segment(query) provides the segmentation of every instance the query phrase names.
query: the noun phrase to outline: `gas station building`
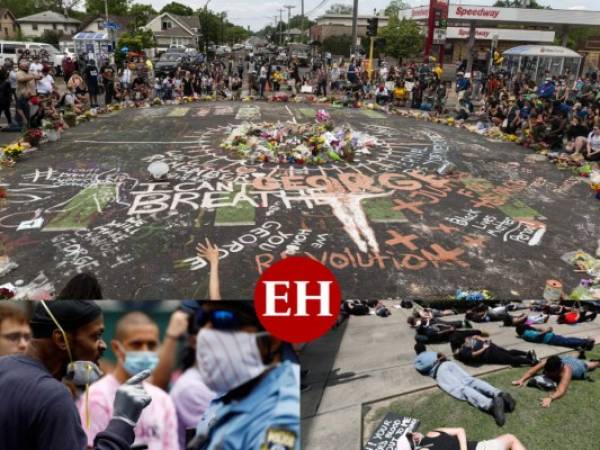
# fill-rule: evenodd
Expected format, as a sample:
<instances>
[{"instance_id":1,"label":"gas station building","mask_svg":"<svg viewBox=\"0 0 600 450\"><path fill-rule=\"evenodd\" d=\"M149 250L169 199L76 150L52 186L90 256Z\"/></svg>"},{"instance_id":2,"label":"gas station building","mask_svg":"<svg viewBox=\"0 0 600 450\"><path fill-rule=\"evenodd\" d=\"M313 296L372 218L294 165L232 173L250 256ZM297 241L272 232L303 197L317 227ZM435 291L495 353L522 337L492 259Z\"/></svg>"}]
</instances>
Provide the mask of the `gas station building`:
<instances>
[{"instance_id":1,"label":"gas station building","mask_svg":"<svg viewBox=\"0 0 600 450\"><path fill-rule=\"evenodd\" d=\"M473 65L484 64L488 58L491 44L495 42L495 48L501 52L510 48L525 44L553 44L566 45L569 31L580 26L597 26L600 34L600 11L514 8L456 4L449 3L448 7L447 26L443 41L444 58L447 64L469 59L469 49L473 48ZM584 49L576 49L584 58L583 67L599 66L600 46L600 39L591 39ZM429 19L430 5L426 5L399 11L400 18L418 21L426 28ZM437 57L438 51L431 54Z\"/></svg>"}]
</instances>

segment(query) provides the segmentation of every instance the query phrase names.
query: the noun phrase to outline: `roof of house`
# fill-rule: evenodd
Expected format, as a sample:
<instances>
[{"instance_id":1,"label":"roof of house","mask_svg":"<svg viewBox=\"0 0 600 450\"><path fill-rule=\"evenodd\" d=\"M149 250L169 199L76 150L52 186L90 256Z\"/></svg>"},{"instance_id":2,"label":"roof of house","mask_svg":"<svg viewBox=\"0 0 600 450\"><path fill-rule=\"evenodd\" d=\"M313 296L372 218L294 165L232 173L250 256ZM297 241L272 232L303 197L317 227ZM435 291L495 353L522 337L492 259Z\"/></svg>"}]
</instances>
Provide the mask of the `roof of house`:
<instances>
[{"instance_id":1,"label":"roof of house","mask_svg":"<svg viewBox=\"0 0 600 450\"><path fill-rule=\"evenodd\" d=\"M185 26L190 29L192 29L196 28L196 29L200 28L200 23L199 16L195 15L191 16L184 16L168 13L171 17Z\"/></svg>"},{"instance_id":2,"label":"roof of house","mask_svg":"<svg viewBox=\"0 0 600 450\"><path fill-rule=\"evenodd\" d=\"M12 12L9 9L5 8L0 8L0 18L4 17L5 14L8 13L14 18L12 19L16 19L16 18Z\"/></svg>"},{"instance_id":3,"label":"roof of house","mask_svg":"<svg viewBox=\"0 0 600 450\"><path fill-rule=\"evenodd\" d=\"M187 37L191 35L186 31L180 28L172 28L168 29L159 31L152 33L157 37Z\"/></svg>"},{"instance_id":4,"label":"roof of house","mask_svg":"<svg viewBox=\"0 0 600 450\"><path fill-rule=\"evenodd\" d=\"M63 15L59 13L52 11L46 11L39 13L17 19L17 22L22 23L50 23L73 24L78 24L81 22L79 20L69 17Z\"/></svg>"},{"instance_id":5,"label":"roof of house","mask_svg":"<svg viewBox=\"0 0 600 450\"><path fill-rule=\"evenodd\" d=\"M120 26L122 30L126 30L128 26L133 20L133 18L125 16L120 16L108 14L109 21L116 23ZM89 26L92 23L100 19L104 22L105 20L105 14L96 14L98 15L88 17L83 20L81 24L80 30L82 30Z\"/></svg>"}]
</instances>

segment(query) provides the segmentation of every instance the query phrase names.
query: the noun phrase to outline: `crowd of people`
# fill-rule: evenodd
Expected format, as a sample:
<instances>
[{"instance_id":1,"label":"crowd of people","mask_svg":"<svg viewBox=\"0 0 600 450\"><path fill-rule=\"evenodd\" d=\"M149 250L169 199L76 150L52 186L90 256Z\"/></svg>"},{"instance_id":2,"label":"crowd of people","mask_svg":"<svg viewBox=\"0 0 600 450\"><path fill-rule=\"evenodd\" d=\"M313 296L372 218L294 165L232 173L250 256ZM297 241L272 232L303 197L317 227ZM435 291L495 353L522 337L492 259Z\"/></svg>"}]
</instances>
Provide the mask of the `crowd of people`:
<instances>
[{"instance_id":1,"label":"crowd of people","mask_svg":"<svg viewBox=\"0 0 600 450\"><path fill-rule=\"evenodd\" d=\"M106 336L103 310L93 301L72 299L79 294L101 295L101 290L94 277L83 274L70 282L58 297L66 300L44 301L21 304L6 302L0 304L0 394L3 400L0 406L0 448L8 450L37 449L122 449L175 450L231 448L258 449L265 448L299 448L299 366L294 348L265 332L257 317L251 302L209 302L183 301L171 315L162 337L152 309L143 310L123 304L124 311L111 327L111 335ZM110 347L115 358L114 362L102 356Z\"/></svg>"},{"instance_id":2,"label":"crowd of people","mask_svg":"<svg viewBox=\"0 0 600 450\"><path fill-rule=\"evenodd\" d=\"M491 306L480 304L466 311L464 320L447 321L440 318L445 312L434 309L418 307L408 319L409 326L415 330L416 369L422 374L432 376L440 388L454 397L492 414L500 427L506 422L505 413L514 411L516 402L510 395L482 380L469 375L456 361L473 366L488 364L531 367L521 378L512 383L517 386L530 385L550 387L550 393L540 401L544 408L565 395L571 380L586 379L589 372L600 366L598 360L585 360L585 352L593 349L595 340L563 336L554 332L552 327L541 327L555 317L557 323L575 325L579 323L596 320L596 312L575 306L534 302L530 305L514 304ZM539 360L534 349L527 351L505 348L494 343L488 333L473 328L472 323L497 322L507 327L514 327L518 337L530 343L565 347L579 351L577 358L570 355L552 356L545 360ZM427 351L427 344L449 343L455 362L442 353Z\"/></svg>"}]
</instances>

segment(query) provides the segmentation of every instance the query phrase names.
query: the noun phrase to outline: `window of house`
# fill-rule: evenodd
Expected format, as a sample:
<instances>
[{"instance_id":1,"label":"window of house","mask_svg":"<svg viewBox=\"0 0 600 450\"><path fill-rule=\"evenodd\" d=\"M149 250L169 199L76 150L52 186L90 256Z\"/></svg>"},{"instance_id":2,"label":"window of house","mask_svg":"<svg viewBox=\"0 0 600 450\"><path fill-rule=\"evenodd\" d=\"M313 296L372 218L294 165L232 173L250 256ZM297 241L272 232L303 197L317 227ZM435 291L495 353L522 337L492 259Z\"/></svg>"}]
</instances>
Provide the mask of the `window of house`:
<instances>
[{"instance_id":1,"label":"window of house","mask_svg":"<svg viewBox=\"0 0 600 450\"><path fill-rule=\"evenodd\" d=\"M38 30L38 26L37 24L33 24L32 27L33 30L36 31Z\"/></svg>"},{"instance_id":2,"label":"window of house","mask_svg":"<svg viewBox=\"0 0 600 450\"><path fill-rule=\"evenodd\" d=\"M55 24L53 24L53 29L56 30L57 29L57 25Z\"/></svg>"},{"instance_id":3,"label":"window of house","mask_svg":"<svg viewBox=\"0 0 600 450\"><path fill-rule=\"evenodd\" d=\"M163 21L162 24L162 29L165 30L172 28L172 23L169 21Z\"/></svg>"}]
</instances>

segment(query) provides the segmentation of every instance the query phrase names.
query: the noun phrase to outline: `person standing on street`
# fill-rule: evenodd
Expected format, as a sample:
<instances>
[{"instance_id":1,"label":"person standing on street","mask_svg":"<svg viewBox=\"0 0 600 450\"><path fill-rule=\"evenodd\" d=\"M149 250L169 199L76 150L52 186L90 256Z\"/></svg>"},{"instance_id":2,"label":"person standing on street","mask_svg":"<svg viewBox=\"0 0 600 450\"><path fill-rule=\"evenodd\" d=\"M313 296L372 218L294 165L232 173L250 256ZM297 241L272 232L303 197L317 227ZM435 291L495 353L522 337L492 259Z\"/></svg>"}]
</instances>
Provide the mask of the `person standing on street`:
<instances>
[{"instance_id":1,"label":"person standing on street","mask_svg":"<svg viewBox=\"0 0 600 450\"><path fill-rule=\"evenodd\" d=\"M104 323L100 308L93 301L65 300L56 300L47 304L41 301L36 304L30 322L32 337L23 354L0 357L0 431L0 449L5 450L82 450L86 448L87 439L71 391L88 387L102 375L96 364L106 349L106 345L102 339ZM130 379L118 389L114 400L112 417L106 429L95 437L93 450L130 450L135 438L133 430L144 408L150 403L151 399L140 383L150 375L150 371L143 371Z\"/></svg>"},{"instance_id":2,"label":"person standing on street","mask_svg":"<svg viewBox=\"0 0 600 450\"><path fill-rule=\"evenodd\" d=\"M114 72L113 68L109 64L107 60L103 65L100 71L105 91L105 105L107 106L111 104L114 96Z\"/></svg>"}]
</instances>

